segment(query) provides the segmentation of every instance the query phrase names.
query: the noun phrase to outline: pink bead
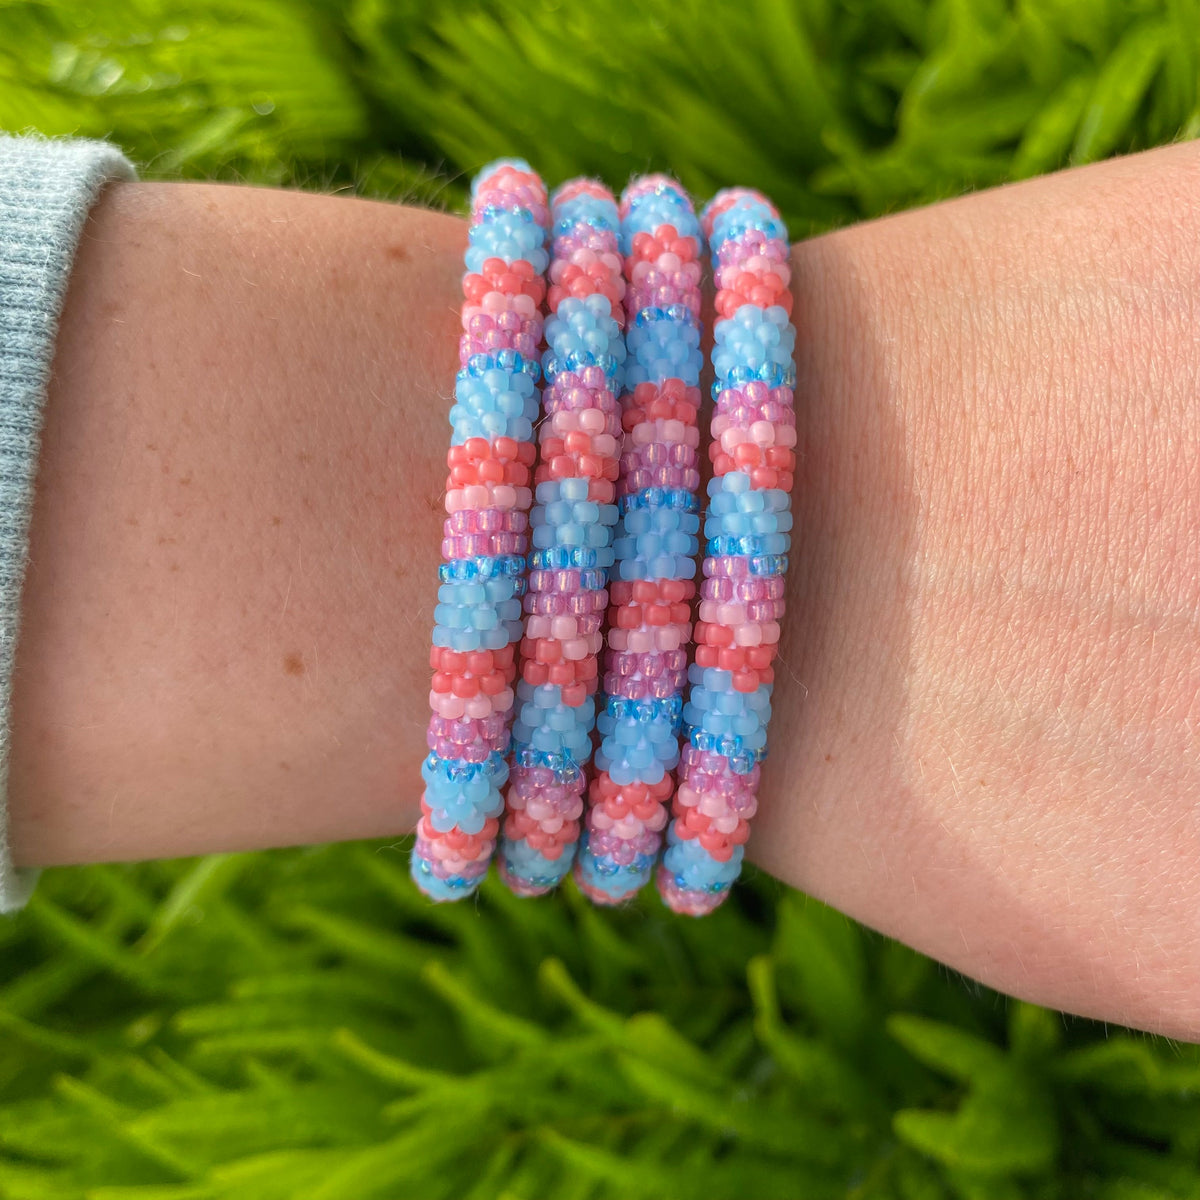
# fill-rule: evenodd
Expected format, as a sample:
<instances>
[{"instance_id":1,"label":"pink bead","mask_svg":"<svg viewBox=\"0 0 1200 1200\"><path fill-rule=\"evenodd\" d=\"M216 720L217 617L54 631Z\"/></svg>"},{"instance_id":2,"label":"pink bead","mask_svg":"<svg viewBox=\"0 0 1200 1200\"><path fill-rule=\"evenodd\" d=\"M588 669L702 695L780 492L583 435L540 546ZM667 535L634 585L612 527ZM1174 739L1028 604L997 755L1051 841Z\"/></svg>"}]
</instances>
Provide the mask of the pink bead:
<instances>
[{"instance_id":1,"label":"pink bead","mask_svg":"<svg viewBox=\"0 0 1200 1200\"><path fill-rule=\"evenodd\" d=\"M538 328L534 330L540 339L542 319L539 309L531 296L521 293L510 295L497 291L486 293L479 305L464 305L461 315L462 329L469 331L475 318L482 316L498 318L510 313L537 324Z\"/></svg>"},{"instance_id":2,"label":"pink bead","mask_svg":"<svg viewBox=\"0 0 1200 1200\"><path fill-rule=\"evenodd\" d=\"M664 900L672 910L683 915L700 916L709 914L718 907L724 898L724 893L691 892L680 889L675 882L674 877L664 868L660 866L656 873L656 884Z\"/></svg>"},{"instance_id":3,"label":"pink bead","mask_svg":"<svg viewBox=\"0 0 1200 1200\"><path fill-rule=\"evenodd\" d=\"M648 699L665 699L682 691L686 678L686 672L681 670L652 678L637 676L623 676L610 672L604 676L604 687L607 694L635 700Z\"/></svg>"},{"instance_id":4,"label":"pink bead","mask_svg":"<svg viewBox=\"0 0 1200 1200\"><path fill-rule=\"evenodd\" d=\"M734 644L739 647L752 647L764 644L764 632L762 626L745 624L734 629Z\"/></svg>"},{"instance_id":5,"label":"pink bead","mask_svg":"<svg viewBox=\"0 0 1200 1200\"><path fill-rule=\"evenodd\" d=\"M759 233L746 238L730 239L723 243L718 252L718 270L740 267L749 262L758 259L784 267L788 260L788 251L782 243Z\"/></svg>"},{"instance_id":6,"label":"pink bead","mask_svg":"<svg viewBox=\"0 0 1200 1200\"><path fill-rule=\"evenodd\" d=\"M602 621L607 592L582 591L571 594L527 592L524 599L524 611L531 616L568 616L576 618L594 618L598 622Z\"/></svg>"},{"instance_id":7,"label":"pink bead","mask_svg":"<svg viewBox=\"0 0 1200 1200\"><path fill-rule=\"evenodd\" d=\"M483 509L462 508L455 511L443 523L443 534L447 537L485 533L524 533L528 526L528 515L524 512L504 511L488 507Z\"/></svg>"},{"instance_id":8,"label":"pink bead","mask_svg":"<svg viewBox=\"0 0 1200 1200\"><path fill-rule=\"evenodd\" d=\"M494 845L494 840L489 840L486 844L488 848L486 857L472 858L465 858L461 856L439 839L419 836L416 842L415 852L427 862L435 876L443 879L458 876L473 878L479 877L486 873L487 863Z\"/></svg>"},{"instance_id":9,"label":"pink bead","mask_svg":"<svg viewBox=\"0 0 1200 1200\"><path fill-rule=\"evenodd\" d=\"M462 699L449 693L439 693L431 690L429 694L430 707L433 712L447 719L461 718L464 714L464 705Z\"/></svg>"},{"instance_id":10,"label":"pink bead","mask_svg":"<svg viewBox=\"0 0 1200 1200\"><path fill-rule=\"evenodd\" d=\"M618 399L608 387L602 372L596 386L583 386L579 381L581 375L564 371L545 392L543 398L543 406L546 413L552 415L562 412L581 412L593 409L605 416L608 432L614 432L608 422L609 415L616 415L618 431L621 409Z\"/></svg>"},{"instance_id":11,"label":"pink bead","mask_svg":"<svg viewBox=\"0 0 1200 1200\"><path fill-rule=\"evenodd\" d=\"M468 701L449 693L429 692L430 708L435 715L451 720L464 719L482 720L494 714L507 714L512 710L515 696L511 688L507 687L494 696L489 697L482 693Z\"/></svg>"},{"instance_id":12,"label":"pink bead","mask_svg":"<svg viewBox=\"0 0 1200 1200\"><path fill-rule=\"evenodd\" d=\"M549 796L545 794L547 788L529 792L523 799L523 808L532 819L538 821L547 832L555 832L561 829L565 821L577 820L582 813L584 805L582 795Z\"/></svg>"},{"instance_id":13,"label":"pink bead","mask_svg":"<svg viewBox=\"0 0 1200 1200\"><path fill-rule=\"evenodd\" d=\"M705 557L702 562L702 572L705 577L711 577L746 578L750 576L750 565L748 560L739 556L732 556L722 555Z\"/></svg>"},{"instance_id":14,"label":"pink bead","mask_svg":"<svg viewBox=\"0 0 1200 1200\"><path fill-rule=\"evenodd\" d=\"M744 624L765 627L782 617L784 610L784 600L755 600L744 603L732 601L721 603L703 599L698 607L698 619L707 623L723 625L736 630ZM756 645L762 643L756 641L743 644Z\"/></svg>"},{"instance_id":15,"label":"pink bead","mask_svg":"<svg viewBox=\"0 0 1200 1200\"><path fill-rule=\"evenodd\" d=\"M434 753L443 758L454 758L470 762L484 762L492 751L491 747L485 744L463 745L453 742L448 739L434 737L431 733L427 733L427 745Z\"/></svg>"},{"instance_id":16,"label":"pink bead","mask_svg":"<svg viewBox=\"0 0 1200 1200\"><path fill-rule=\"evenodd\" d=\"M461 535L444 538L441 545L443 561L481 556L493 557L514 554L525 554L527 545L527 537L523 534L505 533Z\"/></svg>"},{"instance_id":17,"label":"pink bead","mask_svg":"<svg viewBox=\"0 0 1200 1200\"><path fill-rule=\"evenodd\" d=\"M563 658L569 661L579 661L587 657L589 650L589 641L584 638L572 638L563 642L562 647Z\"/></svg>"},{"instance_id":18,"label":"pink bead","mask_svg":"<svg viewBox=\"0 0 1200 1200\"><path fill-rule=\"evenodd\" d=\"M476 484L465 488L452 488L447 490L445 497L445 508L448 513L457 513L470 510L485 511L491 509L506 511L519 510L523 518L531 504L532 492L528 487L516 487L506 484Z\"/></svg>"},{"instance_id":19,"label":"pink bead","mask_svg":"<svg viewBox=\"0 0 1200 1200\"><path fill-rule=\"evenodd\" d=\"M729 602L754 603L764 601L780 602L784 599L785 581L781 576L758 576L749 575L736 579L726 576L715 576L704 579L699 587L702 600Z\"/></svg>"},{"instance_id":20,"label":"pink bead","mask_svg":"<svg viewBox=\"0 0 1200 1200\"><path fill-rule=\"evenodd\" d=\"M687 639L679 627L668 625L655 630L654 648L666 651L678 649ZM690 626L686 627L690 630Z\"/></svg>"},{"instance_id":21,"label":"pink bead","mask_svg":"<svg viewBox=\"0 0 1200 1200\"><path fill-rule=\"evenodd\" d=\"M473 355L481 353L495 353L504 349L513 349L525 357L536 358L541 339L541 328L533 328L533 322L524 322L526 327L515 330L506 330L486 317L477 317L475 323L475 329L459 339L459 363L465 367ZM482 322L490 322L486 327Z\"/></svg>"},{"instance_id":22,"label":"pink bead","mask_svg":"<svg viewBox=\"0 0 1200 1200\"><path fill-rule=\"evenodd\" d=\"M599 256L618 254L618 245L615 231L599 230L588 224L576 224L565 234L555 238L553 244L553 259L572 261L577 254L588 251Z\"/></svg>"}]
</instances>

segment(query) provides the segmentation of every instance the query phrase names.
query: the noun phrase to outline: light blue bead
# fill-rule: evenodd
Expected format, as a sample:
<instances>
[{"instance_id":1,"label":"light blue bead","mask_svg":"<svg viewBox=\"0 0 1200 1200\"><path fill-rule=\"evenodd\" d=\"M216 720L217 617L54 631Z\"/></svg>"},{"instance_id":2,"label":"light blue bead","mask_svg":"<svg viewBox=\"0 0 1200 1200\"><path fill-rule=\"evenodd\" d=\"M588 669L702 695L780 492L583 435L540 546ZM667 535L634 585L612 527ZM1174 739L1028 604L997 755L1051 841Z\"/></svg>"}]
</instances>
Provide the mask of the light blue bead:
<instances>
[{"instance_id":1,"label":"light blue bead","mask_svg":"<svg viewBox=\"0 0 1200 1200\"><path fill-rule=\"evenodd\" d=\"M786 226L761 199L749 195L739 197L714 219L710 236L711 251L715 258L727 239L740 237L749 230L761 231L768 239L787 241Z\"/></svg>"},{"instance_id":2,"label":"light blue bead","mask_svg":"<svg viewBox=\"0 0 1200 1200\"><path fill-rule=\"evenodd\" d=\"M434 874L431 865L414 851L410 860L410 872L414 881L423 893L430 898L437 901L452 901L468 897L474 893L485 876L485 872L473 878L458 876L442 879Z\"/></svg>"},{"instance_id":3,"label":"light blue bead","mask_svg":"<svg viewBox=\"0 0 1200 1200\"><path fill-rule=\"evenodd\" d=\"M720 476L714 476L709 482L707 490L710 497L722 493L726 493L736 496L752 490L752 482L749 474L740 470L734 470Z\"/></svg>"},{"instance_id":4,"label":"light blue bead","mask_svg":"<svg viewBox=\"0 0 1200 1200\"><path fill-rule=\"evenodd\" d=\"M586 885L615 899L629 896L649 882L654 859L647 855L640 855L629 865L619 865L606 858L598 858L589 851L585 842L581 842L579 854L579 873Z\"/></svg>"},{"instance_id":5,"label":"light blue bead","mask_svg":"<svg viewBox=\"0 0 1200 1200\"><path fill-rule=\"evenodd\" d=\"M484 221L472 226L468 232L469 246L463 260L468 272L480 272L486 259L499 258L509 263L519 260L529 261L538 274L545 271L550 257L544 247L546 231L536 224L530 211L523 209L493 210Z\"/></svg>"},{"instance_id":6,"label":"light blue bead","mask_svg":"<svg viewBox=\"0 0 1200 1200\"><path fill-rule=\"evenodd\" d=\"M690 202L675 186L661 185L659 189L636 197L630 202L626 215L621 223L621 250L627 256L631 251L634 236L640 232L653 232L663 224L672 224L682 236L695 238L702 248L704 239L700 224L692 209Z\"/></svg>"},{"instance_id":7,"label":"light blue bead","mask_svg":"<svg viewBox=\"0 0 1200 1200\"><path fill-rule=\"evenodd\" d=\"M578 225L587 225L599 230L615 232L619 229L620 220L616 206L610 201L584 193L563 202L554 204L554 232L556 236L566 236Z\"/></svg>"},{"instance_id":8,"label":"light blue bead","mask_svg":"<svg viewBox=\"0 0 1200 1200\"><path fill-rule=\"evenodd\" d=\"M505 866L510 875L532 886L543 887L556 887L569 872L576 848L573 844L566 846L558 860L547 859L525 841L513 841L505 839L501 852Z\"/></svg>"},{"instance_id":9,"label":"light blue bead","mask_svg":"<svg viewBox=\"0 0 1200 1200\"><path fill-rule=\"evenodd\" d=\"M476 579L509 576L523 583L522 579L525 569L525 558L520 555L504 555L500 556L479 556L442 563L439 567L439 582L472 582Z\"/></svg>"},{"instance_id":10,"label":"light blue bead","mask_svg":"<svg viewBox=\"0 0 1200 1200\"><path fill-rule=\"evenodd\" d=\"M705 892L726 887L738 878L744 854L743 846L735 846L729 860L723 863L717 861L701 845L698 839L677 839L672 828L668 835L668 847L664 855L664 866L686 890Z\"/></svg>"}]
</instances>

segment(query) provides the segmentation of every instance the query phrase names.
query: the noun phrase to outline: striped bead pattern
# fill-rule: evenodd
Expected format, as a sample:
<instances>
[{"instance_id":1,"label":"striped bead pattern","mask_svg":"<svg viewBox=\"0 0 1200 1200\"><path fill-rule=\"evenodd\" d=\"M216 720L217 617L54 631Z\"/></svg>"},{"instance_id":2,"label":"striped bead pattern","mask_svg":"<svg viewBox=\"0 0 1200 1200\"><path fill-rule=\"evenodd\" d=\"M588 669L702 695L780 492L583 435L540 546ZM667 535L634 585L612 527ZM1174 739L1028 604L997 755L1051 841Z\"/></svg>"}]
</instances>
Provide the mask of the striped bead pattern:
<instances>
[{"instance_id":1,"label":"striped bead pattern","mask_svg":"<svg viewBox=\"0 0 1200 1200\"><path fill-rule=\"evenodd\" d=\"M573 872L580 889L596 903L615 904L631 897L649 881L658 853L679 756L679 734L698 551L698 462L701 353L700 294L702 231L686 192L674 180L656 174L632 182L621 199L621 234L625 263L627 331L626 391L622 399L625 439L618 490L619 511L602 703L596 722L601 737L582 847Z\"/></svg>"},{"instance_id":2,"label":"striped bead pattern","mask_svg":"<svg viewBox=\"0 0 1200 1200\"><path fill-rule=\"evenodd\" d=\"M513 736L513 761L499 862L500 876L517 895L535 896L556 888L570 868L579 836L585 786L584 769L591 756L602 620L608 603L608 571L613 562L612 535L618 512L615 502L621 428L619 396L625 358L622 262L618 242L619 213L611 191L592 180L574 180L557 189L552 204L554 236L546 328L544 419L539 432L540 458L535 477L535 503L531 513L532 547Z\"/></svg>"},{"instance_id":3,"label":"striped bead pattern","mask_svg":"<svg viewBox=\"0 0 1200 1200\"><path fill-rule=\"evenodd\" d=\"M717 293L713 352L715 406L709 451L713 466L704 531L706 546L689 695L682 714L687 735L664 857L656 878L662 898L677 912L700 916L718 907L739 873L756 798L769 718L791 531L790 494L795 466L794 341L787 233L778 212L760 193L743 188L721 191L703 211L702 222L712 252Z\"/></svg>"},{"instance_id":4,"label":"striped bead pattern","mask_svg":"<svg viewBox=\"0 0 1200 1200\"><path fill-rule=\"evenodd\" d=\"M474 181L463 293L460 363L452 406L441 564L430 665L433 672L421 812L410 869L419 887L434 900L453 900L473 894L486 873L498 835L514 701L515 643L520 639L534 448L533 431L540 414L539 384L549 216L545 186L524 160L506 159L489 164Z\"/></svg>"}]
</instances>

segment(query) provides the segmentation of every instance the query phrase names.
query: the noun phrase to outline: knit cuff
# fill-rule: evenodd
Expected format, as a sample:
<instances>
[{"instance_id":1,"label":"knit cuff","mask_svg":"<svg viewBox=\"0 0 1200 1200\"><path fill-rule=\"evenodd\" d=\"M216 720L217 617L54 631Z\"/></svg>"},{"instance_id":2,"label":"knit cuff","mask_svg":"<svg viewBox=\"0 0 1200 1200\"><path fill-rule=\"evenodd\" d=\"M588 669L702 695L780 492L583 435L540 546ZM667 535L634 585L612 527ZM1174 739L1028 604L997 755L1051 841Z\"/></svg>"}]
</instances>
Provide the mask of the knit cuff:
<instances>
[{"instance_id":1,"label":"knit cuff","mask_svg":"<svg viewBox=\"0 0 1200 1200\"><path fill-rule=\"evenodd\" d=\"M9 852L6 805L10 749L11 688L43 412L58 323L79 238L89 211L106 181L136 179L134 166L112 145L87 139L58 139L0 134L0 913L25 904L39 875L36 869L15 869Z\"/></svg>"}]
</instances>

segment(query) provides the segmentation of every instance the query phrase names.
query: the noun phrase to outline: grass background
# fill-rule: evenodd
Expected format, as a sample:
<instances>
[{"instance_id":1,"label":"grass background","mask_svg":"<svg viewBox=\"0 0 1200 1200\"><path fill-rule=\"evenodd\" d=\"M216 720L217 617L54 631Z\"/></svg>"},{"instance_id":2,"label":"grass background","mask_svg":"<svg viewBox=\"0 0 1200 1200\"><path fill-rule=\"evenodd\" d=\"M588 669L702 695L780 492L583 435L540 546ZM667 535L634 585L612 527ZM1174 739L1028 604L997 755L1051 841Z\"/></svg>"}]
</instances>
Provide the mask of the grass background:
<instances>
[{"instance_id":1,"label":"grass background","mask_svg":"<svg viewBox=\"0 0 1200 1200\"><path fill-rule=\"evenodd\" d=\"M1200 1197L1200 1049L1067 1017L997 995L765 878L751 876L720 913L699 923L673 918L652 898L618 914L593 910L569 886L553 899L521 903L490 882L475 905L431 909L408 884L404 845L349 844L312 849L48 872L26 912L0 922L0 1196L15 1200L365 1200L380 1198L883 1200ZM779 202L797 238L850 220L1200 132L1199 0L639 0L442 1L333 0L0 0L0 128L112 136L151 177L218 177L462 206L468 172L496 154L523 153L553 182L586 170L619 187L635 169L670 169L702 199L724 183L759 184Z\"/></svg>"}]
</instances>

